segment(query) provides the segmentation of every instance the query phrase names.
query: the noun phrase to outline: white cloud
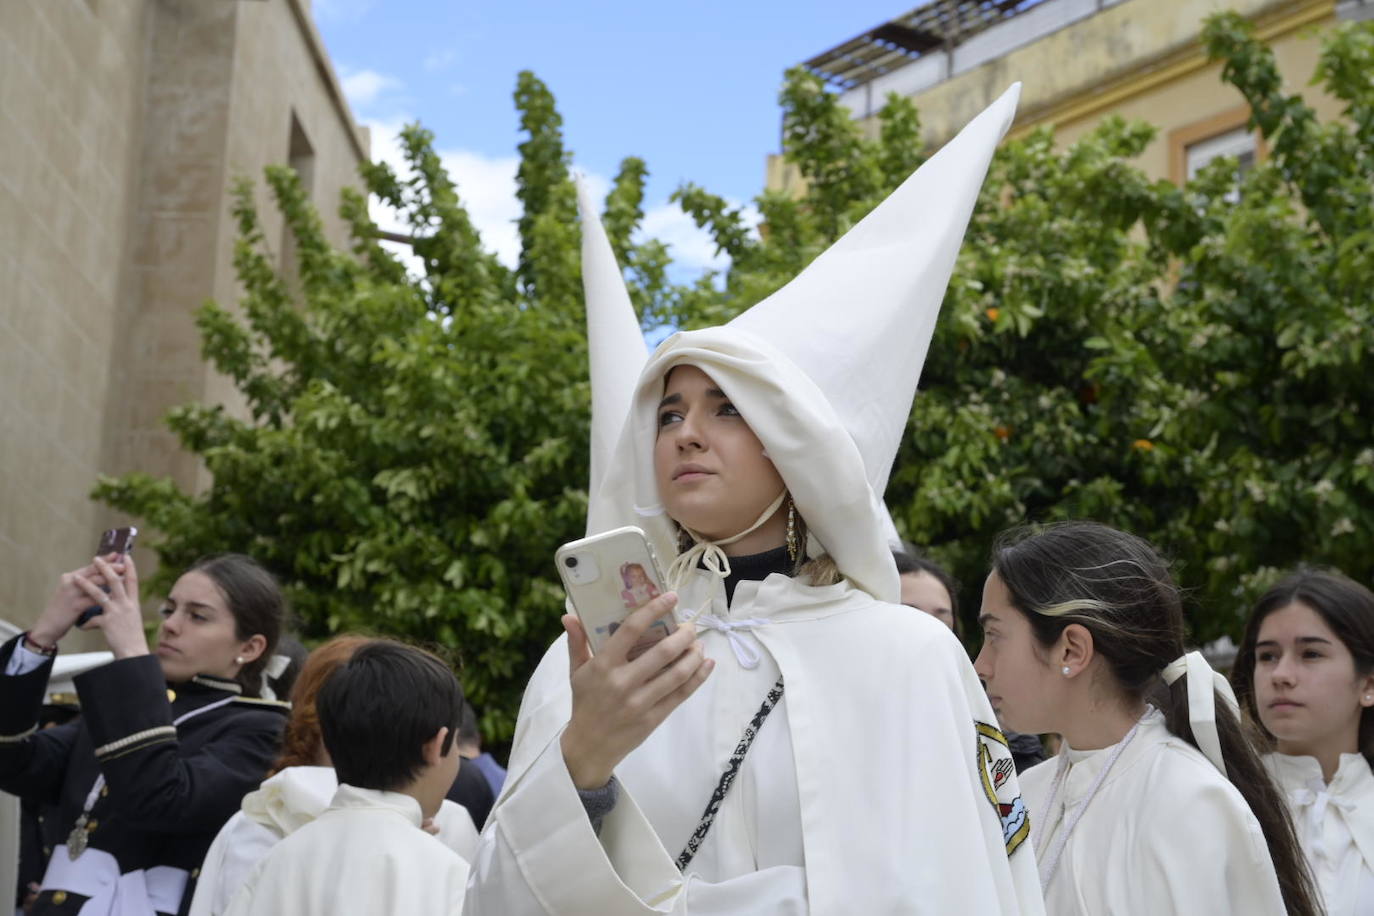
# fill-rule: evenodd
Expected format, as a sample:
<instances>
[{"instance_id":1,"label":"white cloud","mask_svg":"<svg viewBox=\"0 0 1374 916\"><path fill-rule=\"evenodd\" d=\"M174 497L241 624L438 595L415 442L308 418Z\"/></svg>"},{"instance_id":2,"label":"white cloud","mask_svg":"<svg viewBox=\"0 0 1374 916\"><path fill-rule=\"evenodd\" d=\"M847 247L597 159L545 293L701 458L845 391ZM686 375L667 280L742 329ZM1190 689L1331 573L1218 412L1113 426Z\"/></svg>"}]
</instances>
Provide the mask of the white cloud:
<instances>
[{"instance_id":1,"label":"white cloud","mask_svg":"<svg viewBox=\"0 0 1374 916\"><path fill-rule=\"evenodd\" d=\"M700 269L720 269L728 265L728 258L716 253L715 243L707 232L697 227L692 219L676 203L664 203L645 212L640 232L641 236L657 239L667 245L676 266Z\"/></svg>"},{"instance_id":2,"label":"white cloud","mask_svg":"<svg viewBox=\"0 0 1374 916\"><path fill-rule=\"evenodd\" d=\"M470 150L440 151L441 160L454 184L472 222L479 232L485 248L493 252L501 262L512 268L517 262L521 251L517 223L522 212L516 195L516 173L519 160L514 156L492 158Z\"/></svg>"},{"instance_id":3,"label":"white cloud","mask_svg":"<svg viewBox=\"0 0 1374 916\"><path fill-rule=\"evenodd\" d=\"M350 105L355 109L367 108L384 93L402 88L405 84L397 78L368 69L353 71L345 67L341 67L341 84L345 95Z\"/></svg>"},{"instance_id":4,"label":"white cloud","mask_svg":"<svg viewBox=\"0 0 1374 916\"><path fill-rule=\"evenodd\" d=\"M311 7L314 18L320 22L339 22L352 23L360 21L377 5L377 0L313 0Z\"/></svg>"},{"instance_id":5,"label":"white cloud","mask_svg":"<svg viewBox=\"0 0 1374 916\"><path fill-rule=\"evenodd\" d=\"M429 53L423 60L423 68L430 73L435 73L447 69L456 61L457 55L455 50L449 48Z\"/></svg>"}]
</instances>

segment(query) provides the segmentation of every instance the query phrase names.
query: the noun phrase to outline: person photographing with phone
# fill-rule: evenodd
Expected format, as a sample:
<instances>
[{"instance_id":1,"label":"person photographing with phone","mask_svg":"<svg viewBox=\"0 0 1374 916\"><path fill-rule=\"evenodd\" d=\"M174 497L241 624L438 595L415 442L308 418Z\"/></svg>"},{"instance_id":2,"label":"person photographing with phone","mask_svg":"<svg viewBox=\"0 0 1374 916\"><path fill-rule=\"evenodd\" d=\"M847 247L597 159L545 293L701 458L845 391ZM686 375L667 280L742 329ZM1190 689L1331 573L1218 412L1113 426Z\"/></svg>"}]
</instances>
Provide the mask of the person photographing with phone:
<instances>
[{"instance_id":1,"label":"person photographing with phone","mask_svg":"<svg viewBox=\"0 0 1374 916\"><path fill-rule=\"evenodd\" d=\"M1013 118L1016 89L992 106L793 282L724 326L672 334L646 361L621 374L615 360L644 347L623 278L584 190L581 196L593 403L588 538L559 549L560 570L576 613L562 618L567 637L549 649L525 692L505 785L481 839L464 909L476 914L879 914L921 912L1014 916L1044 912L1009 750L970 662L947 627L902 605L881 496L911 408L922 361L964 229L996 143ZM663 593L650 597L654 567L609 542L639 535L662 572ZM580 573L591 557L598 577Z\"/></svg>"},{"instance_id":2,"label":"person photographing with phone","mask_svg":"<svg viewBox=\"0 0 1374 916\"><path fill-rule=\"evenodd\" d=\"M94 558L89 565L63 575L51 599L31 629L0 647L0 789L60 807L62 844L55 847L32 912L36 914L180 914L189 907L196 871L218 829L237 810L243 794L259 785L277 753L287 705L259 699L264 668L281 631L285 603L274 577L248 556L227 553L198 561L177 580L163 604L156 648L150 648L144 631L136 566L131 556L117 552ZM75 678L82 714L79 720L41 732L34 729L57 644L92 606L100 609L82 627L101 631L115 660Z\"/></svg>"}]
</instances>

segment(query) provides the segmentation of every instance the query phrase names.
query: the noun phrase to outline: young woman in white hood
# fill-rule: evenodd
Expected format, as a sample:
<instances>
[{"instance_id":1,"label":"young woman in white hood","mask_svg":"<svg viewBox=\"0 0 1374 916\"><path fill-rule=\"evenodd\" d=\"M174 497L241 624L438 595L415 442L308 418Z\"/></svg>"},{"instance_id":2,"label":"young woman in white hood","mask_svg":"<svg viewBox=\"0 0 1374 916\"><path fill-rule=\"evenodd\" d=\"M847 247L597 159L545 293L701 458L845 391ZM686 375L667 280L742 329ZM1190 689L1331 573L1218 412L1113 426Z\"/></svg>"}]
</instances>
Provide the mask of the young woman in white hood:
<instances>
[{"instance_id":1,"label":"young woman in white hood","mask_svg":"<svg viewBox=\"0 0 1374 916\"><path fill-rule=\"evenodd\" d=\"M1262 727L1277 749L1265 757L1266 766L1283 791L1304 850L1330 916L1351 916L1374 913L1374 756L1374 593L1337 572L1301 569L1279 582L1260 598L1250 616L1232 672L1232 682L1245 712Z\"/></svg>"},{"instance_id":2,"label":"young woman in white hood","mask_svg":"<svg viewBox=\"0 0 1374 916\"><path fill-rule=\"evenodd\" d=\"M1316 915L1315 895L1281 800L1239 718L1228 686L1196 651L1185 653L1181 598L1164 562L1146 541L1101 524L1076 522L1005 534L995 547L980 614L986 640L975 664L1004 723L1023 732L1060 732L1065 743L1057 757L1021 773L1048 912L1057 916L1187 914Z\"/></svg>"},{"instance_id":3,"label":"young woman in white hood","mask_svg":"<svg viewBox=\"0 0 1374 916\"><path fill-rule=\"evenodd\" d=\"M525 692L506 786L482 837L464 906L479 914L817 913L1040 913L1042 906L1011 758L972 667L946 626L902 606L880 498L911 403L940 300L991 153L1014 110L1013 89L794 282L724 327L674 334L644 364L624 357L644 349L619 274L584 196L584 265L592 355L593 453L589 533L639 525L668 567L669 592L644 605L593 658L576 617L565 617L566 645L553 645ZM682 626L633 660L629 652L649 622L670 609Z\"/></svg>"}]
</instances>

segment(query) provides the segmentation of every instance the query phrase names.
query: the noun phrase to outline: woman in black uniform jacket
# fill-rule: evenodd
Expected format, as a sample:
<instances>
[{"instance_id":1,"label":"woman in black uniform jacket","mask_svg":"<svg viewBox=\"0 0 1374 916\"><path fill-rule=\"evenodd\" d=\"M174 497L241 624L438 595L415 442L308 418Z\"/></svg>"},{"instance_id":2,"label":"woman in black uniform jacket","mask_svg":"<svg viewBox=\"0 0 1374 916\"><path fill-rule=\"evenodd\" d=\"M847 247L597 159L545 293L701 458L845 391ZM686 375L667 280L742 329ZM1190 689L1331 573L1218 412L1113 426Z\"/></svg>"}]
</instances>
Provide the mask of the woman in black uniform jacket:
<instances>
[{"instance_id":1,"label":"woman in black uniform jacket","mask_svg":"<svg viewBox=\"0 0 1374 916\"><path fill-rule=\"evenodd\" d=\"M258 785L277 753L286 705L258 699L263 672L281 628L285 602L273 577L248 556L228 554L201 560L179 578L164 603L156 651L149 652L139 605L137 575L131 558L111 555L65 576L34 628L0 647L0 789L59 807L61 844L54 847L33 914L133 915L186 912L201 859L221 826L238 809L243 795ZM101 629L116 660L75 678L82 718L41 732L35 727L57 642L92 604L103 611L86 626Z\"/></svg>"}]
</instances>

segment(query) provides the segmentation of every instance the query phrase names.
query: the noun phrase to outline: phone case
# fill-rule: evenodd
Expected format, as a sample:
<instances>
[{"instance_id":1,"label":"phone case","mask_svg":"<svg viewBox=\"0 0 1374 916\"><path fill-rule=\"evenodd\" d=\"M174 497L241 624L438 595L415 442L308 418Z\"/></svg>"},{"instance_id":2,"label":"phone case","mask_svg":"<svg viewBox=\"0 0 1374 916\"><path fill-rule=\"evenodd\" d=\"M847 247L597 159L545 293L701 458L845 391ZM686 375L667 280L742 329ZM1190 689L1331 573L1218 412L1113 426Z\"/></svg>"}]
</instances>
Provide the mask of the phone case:
<instances>
[{"instance_id":1,"label":"phone case","mask_svg":"<svg viewBox=\"0 0 1374 916\"><path fill-rule=\"evenodd\" d=\"M556 553L555 562L572 605L587 633L593 653L599 652L628 614L665 591L664 580L644 532L636 527L624 527L563 545ZM655 621L629 654L632 659L675 630L676 621L670 612Z\"/></svg>"},{"instance_id":2,"label":"phone case","mask_svg":"<svg viewBox=\"0 0 1374 916\"><path fill-rule=\"evenodd\" d=\"M138 532L137 527L129 526L128 527L114 528L104 531L96 548L96 556L103 558L112 553L128 554L132 552ZM94 617L103 613L102 608L96 604L82 611L76 622L76 627L82 627ZM109 589L102 587L108 593Z\"/></svg>"}]
</instances>

